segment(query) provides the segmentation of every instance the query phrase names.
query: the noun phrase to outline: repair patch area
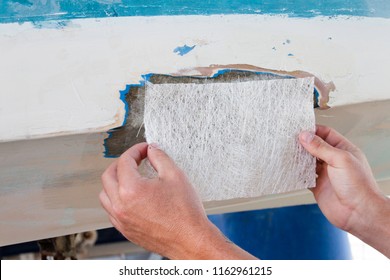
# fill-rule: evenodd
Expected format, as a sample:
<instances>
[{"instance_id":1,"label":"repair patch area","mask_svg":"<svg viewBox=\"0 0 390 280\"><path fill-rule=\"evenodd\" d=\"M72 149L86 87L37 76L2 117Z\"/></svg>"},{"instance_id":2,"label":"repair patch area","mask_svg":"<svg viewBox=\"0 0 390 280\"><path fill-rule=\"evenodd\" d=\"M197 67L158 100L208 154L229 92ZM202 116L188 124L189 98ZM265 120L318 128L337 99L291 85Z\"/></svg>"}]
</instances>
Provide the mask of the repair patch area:
<instances>
[{"instance_id":1,"label":"repair patch area","mask_svg":"<svg viewBox=\"0 0 390 280\"><path fill-rule=\"evenodd\" d=\"M264 72L260 69L259 71L250 70L228 69L216 69L214 74L203 76L180 76L165 74L151 74L143 75L140 83L128 85L126 89L120 93L123 101L126 105L127 111L125 118L124 123L121 127L115 128L108 131L108 136L104 142L104 153L105 157L115 158L118 157L129 148L135 144L145 141L143 121L144 117L145 95L145 87L146 83L159 84L177 84L181 83L186 84L232 83L239 82L263 80L289 79L295 79L295 77L284 74L277 74L269 72ZM318 107L318 93L316 87L310 95L312 102L312 107ZM285 102L282 97L278 97L279 103Z\"/></svg>"},{"instance_id":2,"label":"repair patch area","mask_svg":"<svg viewBox=\"0 0 390 280\"><path fill-rule=\"evenodd\" d=\"M156 143L168 154L185 173L204 201L212 201L239 198L256 197L269 194L286 192L315 186L315 158L305 151L298 141L298 133L305 130L314 132L315 127L313 101L314 77L299 79L275 79L228 83L213 83L197 84L193 83L167 84L154 84L148 83L146 87L144 119L145 134L147 142Z\"/></svg>"}]
</instances>

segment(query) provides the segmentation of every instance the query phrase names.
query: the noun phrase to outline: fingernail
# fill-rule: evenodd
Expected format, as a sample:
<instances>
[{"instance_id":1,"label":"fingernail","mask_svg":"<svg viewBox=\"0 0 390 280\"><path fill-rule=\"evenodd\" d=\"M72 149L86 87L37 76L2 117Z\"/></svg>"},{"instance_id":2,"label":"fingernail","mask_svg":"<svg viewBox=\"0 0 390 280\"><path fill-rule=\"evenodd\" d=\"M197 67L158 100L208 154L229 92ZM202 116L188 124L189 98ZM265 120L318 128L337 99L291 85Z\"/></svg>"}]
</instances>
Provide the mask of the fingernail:
<instances>
[{"instance_id":1,"label":"fingernail","mask_svg":"<svg viewBox=\"0 0 390 280\"><path fill-rule=\"evenodd\" d=\"M306 131L305 131L301 133L301 137L305 143L310 144L314 137L314 134L310 132Z\"/></svg>"},{"instance_id":2,"label":"fingernail","mask_svg":"<svg viewBox=\"0 0 390 280\"><path fill-rule=\"evenodd\" d=\"M159 149L159 145L156 143L151 143L150 145L149 143L149 148L152 148Z\"/></svg>"}]
</instances>

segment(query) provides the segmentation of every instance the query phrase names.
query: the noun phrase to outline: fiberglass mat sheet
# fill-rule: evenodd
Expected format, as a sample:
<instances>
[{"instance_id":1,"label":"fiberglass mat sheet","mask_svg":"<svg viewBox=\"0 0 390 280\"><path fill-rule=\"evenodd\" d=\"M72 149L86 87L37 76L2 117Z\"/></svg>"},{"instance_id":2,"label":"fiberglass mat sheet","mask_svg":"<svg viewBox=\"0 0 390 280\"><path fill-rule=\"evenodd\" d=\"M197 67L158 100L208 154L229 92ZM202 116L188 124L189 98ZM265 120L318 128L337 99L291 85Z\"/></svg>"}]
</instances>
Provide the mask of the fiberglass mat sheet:
<instances>
[{"instance_id":1,"label":"fiberglass mat sheet","mask_svg":"<svg viewBox=\"0 0 390 280\"><path fill-rule=\"evenodd\" d=\"M189 84L147 84L146 88L144 122L147 143L157 143L176 163L185 173L204 201L254 197L297 190L315 186L315 158L305 151L298 141L298 136L301 131L315 131L315 122L313 106L313 78L302 78L223 83Z\"/></svg>"}]
</instances>

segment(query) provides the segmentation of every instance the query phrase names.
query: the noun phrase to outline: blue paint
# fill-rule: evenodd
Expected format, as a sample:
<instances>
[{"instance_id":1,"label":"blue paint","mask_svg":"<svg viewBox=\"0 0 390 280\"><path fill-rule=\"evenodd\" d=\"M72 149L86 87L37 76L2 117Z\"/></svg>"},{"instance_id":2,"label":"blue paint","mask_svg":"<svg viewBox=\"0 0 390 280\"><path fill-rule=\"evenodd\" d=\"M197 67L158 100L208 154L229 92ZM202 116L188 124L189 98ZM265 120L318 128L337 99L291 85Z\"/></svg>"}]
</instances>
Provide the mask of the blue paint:
<instances>
[{"instance_id":1,"label":"blue paint","mask_svg":"<svg viewBox=\"0 0 390 280\"><path fill-rule=\"evenodd\" d=\"M33 3L28 0L15 0L12 2L18 3L25 6L29 7L33 6Z\"/></svg>"},{"instance_id":2,"label":"blue paint","mask_svg":"<svg viewBox=\"0 0 390 280\"><path fill-rule=\"evenodd\" d=\"M108 136L108 137L104 139L104 143L103 145L105 149L104 150L104 157L107 158L116 158L119 156L111 155L109 152L106 147L107 147L107 140L111 138L113 133L117 130L119 129L126 124L127 119L129 115L130 109L128 102L126 100L126 95L130 93L130 89L133 87L143 87L150 79L154 74L150 73L151 74L146 74L141 76L142 80L139 83L135 84L130 84L126 85L124 90L119 91L120 95L120 99L124 104L125 108L125 113L123 122L121 126L111 129L107 132Z\"/></svg>"},{"instance_id":3,"label":"blue paint","mask_svg":"<svg viewBox=\"0 0 390 280\"><path fill-rule=\"evenodd\" d=\"M319 106L319 100L320 96L318 91L317 88L314 87L314 94L315 108L318 108Z\"/></svg>"},{"instance_id":4,"label":"blue paint","mask_svg":"<svg viewBox=\"0 0 390 280\"><path fill-rule=\"evenodd\" d=\"M288 79L293 79L297 77L285 74L278 74L271 72L263 71L259 72L261 71L240 70L232 68L227 68L225 69L218 70L213 76L209 77L211 78L215 78L225 73L234 72L248 72L253 73L257 75L266 75L276 77L282 77ZM187 76L190 77L194 77L192 76ZM205 77L200 77L203 78Z\"/></svg>"},{"instance_id":5,"label":"blue paint","mask_svg":"<svg viewBox=\"0 0 390 280\"><path fill-rule=\"evenodd\" d=\"M131 85L126 85L125 89L119 91L120 95L120 100L124 103L125 107L125 113L124 120L122 124L122 126L125 125L127 117L128 117L129 109L128 102L127 104L125 97L126 99L126 94L129 93Z\"/></svg>"},{"instance_id":6,"label":"blue paint","mask_svg":"<svg viewBox=\"0 0 390 280\"><path fill-rule=\"evenodd\" d=\"M116 128L114 128L107 132L108 136L108 137L104 139L104 143L103 146L106 147L106 141L110 138L112 137L112 133L113 133L118 129L126 124L126 121L128 117L129 113L129 106L125 98L127 97L125 96L129 93L131 86L141 86L137 84L138 85L126 85L124 90L121 90L119 91L120 95L120 99L124 104L125 108L125 113L123 122L121 126ZM117 156L113 156L109 154L106 148L105 148L103 153L105 158L117 158Z\"/></svg>"},{"instance_id":7,"label":"blue paint","mask_svg":"<svg viewBox=\"0 0 390 280\"><path fill-rule=\"evenodd\" d=\"M35 28L40 29L62 29L67 26L69 25L70 21L68 20L63 20L59 21L44 21L32 22Z\"/></svg>"},{"instance_id":8,"label":"blue paint","mask_svg":"<svg viewBox=\"0 0 390 280\"><path fill-rule=\"evenodd\" d=\"M98 18L122 16L148 16L171 15L202 15L225 14L262 14L271 15L282 14L291 17L300 17L309 18L317 16L357 16L390 18L390 1L386 0L297 0L293 1L287 0L262 1L246 0L201 0L197 1L189 0L44 0L0 0L0 23L20 22L33 22L51 20L67 20L81 18Z\"/></svg>"},{"instance_id":9,"label":"blue paint","mask_svg":"<svg viewBox=\"0 0 390 280\"><path fill-rule=\"evenodd\" d=\"M295 56L291 53L289 53L288 56L290 57Z\"/></svg>"},{"instance_id":10,"label":"blue paint","mask_svg":"<svg viewBox=\"0 0 390 280\"><path fill-rule=\"evenodd\" d=\"M192 47L185 45L183 46L179 46L174 49L173 52L179 54L177 55L183 56L188 53L194 49L196 45L190 46Z\"/></svg>"}]
</instances>

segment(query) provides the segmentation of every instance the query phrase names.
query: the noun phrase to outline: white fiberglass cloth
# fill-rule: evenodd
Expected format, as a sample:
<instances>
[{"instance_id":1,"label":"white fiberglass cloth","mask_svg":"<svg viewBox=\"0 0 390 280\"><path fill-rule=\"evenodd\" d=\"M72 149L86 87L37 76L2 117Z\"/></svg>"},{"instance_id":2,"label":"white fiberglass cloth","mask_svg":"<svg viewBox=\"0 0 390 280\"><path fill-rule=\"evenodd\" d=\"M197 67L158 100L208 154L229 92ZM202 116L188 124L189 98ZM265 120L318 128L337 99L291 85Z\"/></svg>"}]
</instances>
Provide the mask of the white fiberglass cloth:
<instances>
[{"instance_id":1,"label":"white fiberglass cloth","mask_svg":"<svg viewBox=\"0 0 390 280\"><path fill-rule=\"evenodd\" d=\"M315 186L315 158L305 151L298 141L298 134L302 131L315 131L313 103L313 77L303 79L283 79L242 82L195 84L148 84L146 88L144 120L145 134L148 143L157 143L176 163L185 173L204 201L220 200L253 197L269 194L286 192Z\"/></svg>"}]
</instances>

